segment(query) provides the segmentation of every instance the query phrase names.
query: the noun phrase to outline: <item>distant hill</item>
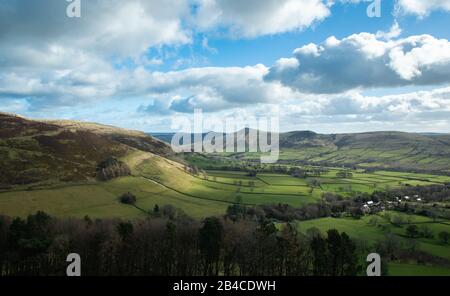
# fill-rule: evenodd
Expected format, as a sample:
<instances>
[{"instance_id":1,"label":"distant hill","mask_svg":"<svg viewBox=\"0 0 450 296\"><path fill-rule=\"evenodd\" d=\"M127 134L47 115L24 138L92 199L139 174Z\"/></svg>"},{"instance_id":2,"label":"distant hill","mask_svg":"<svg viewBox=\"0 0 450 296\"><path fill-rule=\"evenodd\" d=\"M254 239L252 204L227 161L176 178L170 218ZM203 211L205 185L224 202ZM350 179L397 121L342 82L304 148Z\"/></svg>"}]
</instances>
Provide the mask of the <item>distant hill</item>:
<instances>
[{"instance_id":1,"label":"distant hill","mask_svg":"<svg viewBox=\"0 0 450 296\"><path fill-rule=\"evenodd\" d=\"M450 174L450 134L428 134L397 132L378 132L335 134L320 134L310 131L295 131L279 134L281 161L336 166L356 166L371 168L387 168L417 171L431 171L435 172L442 171ZM169 143L173 134L167 133L153 135L158 138ZM245 130L246 136L249 130Z\"/></svg>"},{"instance_id":2,"label":"distant hill","mask_svg":"<svg viewBox=\"0 0 450 296\"><path fill-rule=\"evenodd\" d=\"M173 134L167 133L149 135L142 132L129 130L93 123L62 120L61 121L33 120L12 114L0 113L0 188L15 185L24 185L38 182L85 181L95 178L98 164L109 158L123 158L133 152L142 151L168 158L173 158L173 152L169 144ZM450 134L424 134L393 132L377 132L350 134L318 134L311 131L296 131L280 134L280 162L295 164L311 164L331 166L356 166L366 168L379 168L450 173ZM240 161L244 158L250 160L257 156L243 153L235 153L226 157L230 160ZM245 134L249 135L249 130L245 129Z\"/></svg>"},{"instance_id":3,"label":"distant hill","mask_svg":"<svg viewBox=\"0 0 450 296\"><path fill-rule=\"evenodd\" d=\"M169 146L163 142L141 132L128 130L97 124L72 121L40 121L28 119L17 115L0 113L0 164L1 168L0 181L0 186L20 185L50 180L61 181L84 181L95 177L98 163L110 157L122 157L135 150L141 150L164 156L169 156L172 152Z\"/></svg>"}]
</instances>

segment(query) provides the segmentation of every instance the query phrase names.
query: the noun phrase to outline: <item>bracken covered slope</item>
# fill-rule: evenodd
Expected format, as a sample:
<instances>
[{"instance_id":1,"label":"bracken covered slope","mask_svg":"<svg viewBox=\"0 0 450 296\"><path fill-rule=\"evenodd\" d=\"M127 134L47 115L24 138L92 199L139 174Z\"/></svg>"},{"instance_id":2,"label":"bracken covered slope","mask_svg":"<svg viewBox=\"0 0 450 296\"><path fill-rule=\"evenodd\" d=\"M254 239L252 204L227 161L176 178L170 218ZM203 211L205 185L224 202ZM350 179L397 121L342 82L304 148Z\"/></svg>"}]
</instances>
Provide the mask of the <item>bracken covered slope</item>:
<instances>
[{"instance_id":1,"label":"bracken covered slope","mask_svg":"<svg viewBox=\"0 0 450 296\"><path fill-rule=\"evenodd\" d=\"M97 164L109 157L122 157L135 150L141 150L168 157L171 153L170 147L161 141L138 131L132 131L96 124L71 121L39 121L27 119L13 114L0 113L0 186L20 185L50 180L59 181L83 181L95 178Z\"/></svg>"}]
</instances>

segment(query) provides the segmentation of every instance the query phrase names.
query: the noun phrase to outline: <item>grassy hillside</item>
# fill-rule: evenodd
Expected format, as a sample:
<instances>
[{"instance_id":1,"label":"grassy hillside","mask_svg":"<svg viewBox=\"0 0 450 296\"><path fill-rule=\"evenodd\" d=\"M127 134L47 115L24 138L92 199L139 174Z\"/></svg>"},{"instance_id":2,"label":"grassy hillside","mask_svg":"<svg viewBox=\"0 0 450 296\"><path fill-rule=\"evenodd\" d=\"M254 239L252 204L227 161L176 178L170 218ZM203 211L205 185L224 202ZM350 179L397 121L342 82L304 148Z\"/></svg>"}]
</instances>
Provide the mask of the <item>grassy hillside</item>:
<instances>
[{"instance_id":1,"label":"grassy hillside","mask_svg":"<svg viewBox=\"0 0 450 296\"><path fill-rule=\"evenodd\" d=\"M282 158L302 160L318 164L339 165L359 165L364 167L395 168L417 170L444 171L450 169L450 135L429 135L395 132L379 132L352 134L323 135L300 132L294 132L281 135L280 140L282 151Z\"/></svg>"},{"instance_id":2,"label":"grassy hillside","mask_svg":"<svg viewBox=\"0 0 450 296\"><path fill-rule=\"evenodd\" d=\"M133 218L145 215L142 210L123 205L118 202L118 196L129 191L138 197L138 207L147 211L157 204L162 205L171 204L193 216L200 217L225 213L226 208L238 200L247 205L272 204L288 204L295 207L320 200L324 192L338 193L343 196L351 196L359 192L367 192L411 185L428 185L449 182L449 177L424 174L404 173L383 171L367 172L362 169L352 171L352 178L339 178L338 173L341 169L330 167L319 176L304 179L276 173L259 173L255 176L249 176L244 172L212 170L194 175L181 163L171 160L171 150L168 145L143 133L98 124L69 121L36 121L9 114L0 114L0 163L2 170L0 177L0 213L23 216L40 209L59 216L128 217ZM100 182L95 179L97 165L109 157L118 158L131 168L131 176ZM307 131L288 136L293 146L302 144L307 138L309 144L320 146L324 149L339 149L328 138ZM245 154L222 156L202 155L190 160L201 167L213 164L211 157L217 157L219 163L232 163L237 159L241 161L251 156ZM302 159L294 153L317 152L319 148L310 147L303 150L293 150L291 157ZM332 140L349 146L352 141L342 135ZM372 140L357 140L366 145ZM296 161L289 161L292 166Z\"/></svg>"},{"instance_id":3,"label":"grassy hillside","mask_svg":"<svg viewBox=\"0 0 450 296\"><path fill-rule=\"evenodd\" d=\"M349 134L319 134L309 131L294 131L296 132L283 133L279 134L280 146L280 161L292 163L305 163L330 166L358 166L368 168L409 170L418 171L428 171L450 173L450 134L424 134L393 132L376 132ZM223 163L232 161L253 160L259 158L259 154L251 153L234 153L225 157L215 156ZM164 141L170 142L171 134L154 134Z\"/></svg>"},{"instance_id":4,"label":"grassy hillside","mask_svg":"<svg viewBox=\"0 0 450 296\"><path fill-rule=\"evenodd\" d=\"M52 185L34 185L24 188L20 186L14 189L0 193L0 214L25 216L38 210L43 210L57 216L70 216L81 217L88 215L95 217L118 217L135 218L144 217L145 213L138 209L119 203L118 197L125 192L131 192L137 196L137 207L150 211L156 203L160 206L170 204L195 217L204 217L214 215L223 215L227 207L239 199L246 205L282 203L297 207L320 200L324 192L334 192L346 196L352 195L354 191L368 192L412 184L432 185L450 181L450 177L386 172L368 173L356 170L352 179L342 179L335 175L341 170L331 169L320 177L313 178L320 181L320 187L311 187L309 179L302 179L282 174L262 173L254 177L247 176L245 172L219 171L209 171L204 174L194 175L188 172L182 164L149 152L134 151L119 159L131 167L132 176L119 178L106 182L90 181L77 184L69 183L56 183Z\"/></svg>"},{"instance_id":5,"label":"grassy hillside","mask_svg":"<svg viewBox=\"0 0 450 296\"><path fill-rule=\"evenodd\" d=\"M95 178L97 164L109 157L122 157L138 149L161 155L169 155L171 150L166 144L143 133L95 124L69 121L36 121L13 115L0 113L0 165L3 171L0 175L0 188L7 188L12 185L23 185L40 182L69 182L86 181Z\"/></svg>"}]
</instances>

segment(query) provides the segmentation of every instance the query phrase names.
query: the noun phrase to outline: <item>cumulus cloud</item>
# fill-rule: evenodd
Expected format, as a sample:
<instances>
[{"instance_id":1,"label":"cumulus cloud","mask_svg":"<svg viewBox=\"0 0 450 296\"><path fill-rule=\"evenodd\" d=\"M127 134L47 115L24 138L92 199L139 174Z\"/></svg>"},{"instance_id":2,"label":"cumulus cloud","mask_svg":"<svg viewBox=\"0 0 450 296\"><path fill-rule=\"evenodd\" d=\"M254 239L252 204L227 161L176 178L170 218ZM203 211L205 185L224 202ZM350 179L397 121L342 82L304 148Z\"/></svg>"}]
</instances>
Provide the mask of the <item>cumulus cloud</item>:
<instances>
[{"instance_id":1,"label":"cumulus cloud","mask_svg":"<svg viewBox=\"0 0 450 296\"><path fill-rule=\"evenodd\" d=\"M283 101L274 100L258 104L252 104L244 108L236 107L224 110L219 110L209 113L204 113L204 117L214 119L231 117L236 118L236 124L242 128L241 122L248 118L278 114L282 130L313 130L319 132L352 132L376 130L432 131L445 130L450 128L448 121L450 114L450 87L432 90L408 92L392 95L376 96L363 94L358 92L330 95L304 94L299 98L287 99ZM278 110L277 114L272 112Z\"/></svg>"},{"instance_id":2,"label":"cumulus cloud","mask_svg":"<svg viewBox=\"0 0 450 296\"><path fill-rule=\"evenodd\" d=\"M187 44L191 42L191 31L182 26L183 19L189 16L190 8L188 0L167 0L162 6L160 1L136 0L123 1L119 0L93 0L81 2L81 18L67 18L66 13L67 2L58 0L45 0L37 1L15 0L15 1L0 1L0 98L24 98L29 101L32 108L46 107L54 105L72 105L80 102L111 97L117 95L125 71L118 71L115 66L130 58L140 65L145 66L162 64L161 60L150 57L146 54L149 48L167 45Z\"/></svg>"},{"instance_id":3,"label":"cumulus cloud","mask_svg":"<svg viewBox=\"0 0 450 296\"><path fill-rule=\"evenodd\" d=\"M450 11L450 0L395 0L395 5L394 14L397 15L405 15L405 14L418 16L420 18L426 17L434 11ZM329 6L331 6L338 2L346 4L347 3L351 3L355 4L367 2L373 2L373 0L329 0Z\"/></svg>"},{"instance_id":4,"label":"cumulus cloud","mask_svg":"<svg viewBox=\"0 0 450 296\"><path fill-rule=\"evenodd\" d=\"M195 17L195 22L199 29L203 31L214 30L218 28L225 28L232 36L241 37L255 37L263 35L274 34L302 29L324 19L330 15L329 8L323 0L269 0L265 1L255 0L198 0L198 8Z\"/></svg>"},{"instance_id":5,"label":"cumulus cloud","mask_svg":"<svg viewBox=\"0 0 450 296\"><path fill-rule=\"evenodd\" d=\"M400 13L411 14L418 15L416 16L423 17L427 16L433 11L439 10L446 11L450 11L450 0L397 0L396 6Z\"/></svg>"},{"instance_id":6,"label":"cumulus cloud","mask_svg":"<svg viewBox=\"0 0 450 296\"><path fill-rule=\"evenodd\" d=\"M390 40L396 38L400 36L402 32L402 30L399 25L397 21L395 21L388 32L380 31L379 30L376 34L376 37L379 38L387 40Z\"/></svg>"},{"instance_id":7,"label":"cumulus cloud","mask_svg":"<svg viewBox=\"0 0 450 296\"><path fill-rule=\"evenodd\" d=\"M167 0L163 6L160 1L128 0L129 1L113 0L106 1L98 0L81 1L81 18L67 18L66 13L67 1L45 0L37 1L17 0L15 1L1 1L0 6L0 26L1 44L38 48L46 48L50 44L75 48L107 55L138 55L152 46L167 44L185 44L191 41L190 33L182 27L181 21L189 14L189 6L187 0Z\"/></svg>"},{"instance_id":8,"label":"cumulus cloud","mask_svg":"<svg viewBox=\"0 0 450 296\"><path fill-rule=\"evenodd\" d=\"M376 96L365 95L358 92L332 95L306 95L300 100L289 101L280 106L280 117L283 130L311 130L319 132L365 132L371 130L383 130L424 131L444 131L450 128L448 121L450 114L450 87L426 91L408 92L394 95Z\"/></svg>"},{"instance_id":9,"label":"cumulus cloud","mask_svg":"<svg viewBox=\"0 0 450 296\"><path fill-rule=\"evenodd\" d=\"M295 50L294 56L280 59L270 68L263 65L240 67L207 67L165 72L149 71L149 66L163 64L163 60L147 55L149 49L193 43L194 34L202 35L201 46L212 53L218 52L208 42L208 32L227 32L233 37L249 38L298 30L311 26L329 16L333 2L316 0L272 0L266 1L184 0L152 1L136 0L82 1L82 19L68 19L65 14L67 2L58 0L24 1L0 1L0 99L5 109L19 112L27 109L48 114L58 106L70 106L86 102L86 114L98 114L97 109L88 107L104 99L106 107L111 102L121 102L126 110L121 117L118 110L109 110L105 120L126 120L132 124L134 110L144 117L148 114L150 123L155 122L154 118L169 116L175 112L190 112L197 107L215 115L235 112L250 115L273 109L274 105L281 104L288 122L317 121L325 123L337 120L344 122L361 122L387 119L396 120L415 114L416 118L430 121L449 113L449 89L379 97L364 96L359 91L350 91L360 88L433 85L449 83L450 42L427 35L400 38L401 30L397 23L387 32L357 34L341 39L330 37L321 44L308 44ZM425 7L426 13L414 13L425 16L431 10L444 7L436 1ZM133 66L116 66L131 58ZM167 126L167 118L160 121L162 126Z\"/></svg>"},{"instance_id":10,"label":"cumulus cloud","mask_svg":"<svg viewBox=\"0 0 450 296\"><path fill-rule=\"evenodd\" d=\"M191 43L192 28L187 25L192 15L192 3L198 4L195 20L200 28L211 28L205 22L213 19L216 14L219 19L213 26L227 25L244 34L257 35L288 31L309 25L328 14L327 8L318 0L294 1L205 1L171 0L162 2L153 0L110 0L106 1L98 0L82 1L81 19L66 17L67 2L58 0L47 0L35 1L18 0L0 2L0 80L0 99L22 98L28 101L31 108L45 108L56 105L68 106L88 101L119 97L124 98L156 96L161 100L169 100L174 103L166 105L173 110L186 111L199 106L212 110L239 105L268 101L271 95L278 97L289 96L291 91L277 83L265 83L262 78L267 72L267 68L261 65L250 67L192 69L165 73L150 72L144 67L163 63L160 59L151 58L145 54L150 47ZM117 69L114 64L125 61L129 56L138 65L137 69ZM201 43L206 50L215 51L209 44L206 35ZM156 109L163 109L163 104Z\"/></svg>"},{"instance_id":11,"label":"cumulus cloud","mask_svg":"<svg viewBox=\"0 0 450 296\"><path fill-rule=\"evenodd\" d=\"M436 85L450 82L450 42L445 39L437 39L429 35L412 36L394 40L386 40L384 33L383 36L367 33L361 33L352 35L341 40L331 37L321 44L309 44L295 50L293 55L297 62L292 58L279 60L264 78L268 81L279 81L285 85L302 92L317 93L337 93L358 88L389 87L416 85ZM394 34L389 33L390 37Z\"/></svg>"},{"instance_id":12,"label":"cumulus cloud","mask_svg":"<svg viewBox=\"0 0 450 296\"><path fill-rule=\"evenodd\" d=\"M26 98L29 102L31 107L58 105L71 105L85 101L104 98L115 94L118 83L114 67L99 57L74 49L54 45L42 51L34 48L19 48L0 55L7 58L0 60L0 98Z\"/></svg>"},{"instance_id":13,"label":"cumulus cloud","mask_svg":"<svg viewBox=\"0 0 450 296\"><path fill-rule=\"evenodd\" d=\"M210 112L240 106L246 106L253 104L271 102L274 100L283 100L295 97L296 94L291 89L276 82L265 82L263 78L269 69L263 65L258 65L254 66L221 68L217 67L192 68L187 70L167 72L166 73L158 72L148 72L142 69L137 69L133 74L130 81L125 83L126 89L142 93L152 93L163 98L171 100L170 109L179 112L191 112L196 108L201 108L206 112Z\"/></svg>"},{"instance_id":14,"label":"cumulus cloud","mask_svg":"<svg viewBox=\"0 0 450 296\"><path fill-rule=\"evenodd\" d=\"M413 115L418 113L444 111L450 112L450 87L436 89L427 91L418 91L392 95L376 96L364 95L358 92L351 92L343 94L331 95L312 95L306 96L301 102L290 102L288 105L287 112L293 112L300 115L325 115L329 116L340 115L354 115L363 116L367 118L375 116L398 116L400 120L405 116ZM289 104L294 104L295 106L290 106Z\"/></svg>"}]
</instances>

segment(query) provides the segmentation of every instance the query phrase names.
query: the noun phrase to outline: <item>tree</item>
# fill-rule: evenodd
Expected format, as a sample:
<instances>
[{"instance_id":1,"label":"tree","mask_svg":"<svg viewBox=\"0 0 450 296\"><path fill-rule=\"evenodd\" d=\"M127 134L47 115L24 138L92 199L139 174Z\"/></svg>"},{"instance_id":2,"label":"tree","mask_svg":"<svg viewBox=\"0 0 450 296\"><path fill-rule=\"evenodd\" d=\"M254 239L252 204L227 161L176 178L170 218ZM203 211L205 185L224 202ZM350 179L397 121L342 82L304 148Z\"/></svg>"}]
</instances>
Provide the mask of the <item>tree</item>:
<instances>
[{"instance_id":1,"label":"tree","mask_svg":"<svg viewBox=\"0 0 450 296\"><path fill-rule=\"evenodd\" d=\"M247 175L247 176L252 177L256 177L257 175L257 170L252 168L253 169L248 170Z\"/></svg>"},{"instance_id":2,"label":"tree","mask_svg":"<svg viewBox=\"0 0 450 296\"><path fill-rule=\"evenodd\" d=\"M440 240L443 244L447 244L450 238L450 233L445 231L443 231L439 233L438 236Z\"/></svg>"},{"instance_id":3,"label":"tree","mask_svg":"<svg viewBox=\"0 0 450 296\"><path fill-rule=\"evenodd\" d=\"M309 179L307 182L310 187L312 188L316 187L320 187L321 185L321 184L320 180L316 179Z\"/></svg>"},{"instance_id":4,"label":"tree","mask_svg":"<svg viewBox=\"0 0 450 296\"><path fill-rule=\"evenodd\" d=\"M360 207L354 207L350 208L350 215L355 219L360 219L364 214L364 213Z\"/></svg>"},{"instance_id":5,"label":"tree","mask_svg":"<svg viewBox=\"0 0 450 296\"><path fill-rule=\"evenodd\" d=\"M132 234L133 232L133 224L132 224L128 222L120 222L117 226L117 231L123 241L127 240Z\"/></svg>"},{"instance_id":6,"label":"tree","mask_svg":"<svg viewBox=\"0 0 450 296\"><path fill-rule=\"evenodd\" d=\"M396 226L400 226L405 223L405 221L403 217L399 215L394 215L396 216L392 217L392 223Z\"/></svg>"},{"instance_id":7,"label":"tree","mask_svg":"<svg viewBox=\"0 0 450 296\"><path fill-rule=\"evenodd\" d=\"M264 213L261 207L253 207L248 209L254 217L261 217L257 223L255 219L232 222L215 217L205 219L201 222L177 213L172 219L150 215L148 219L128 221L120 219L62 219L51 217L42 212L24 219L19 218L14 220L0 216L0 275L33 275L37 272L41 275L63 275L65 270L61 268L70 252L79 253L83 258L83 275L137 275L174 276L223 275L229 276L244 275L266 276L299 275L355 275L357 268L354 242L345 234L334 231L328 232L328 236L318 235L318 229L308 231L309 237L302 235L295 224L287 224L280 229L274 222L264 218ZM163 207L155 206L154 212L163 212ZM278 209L289 208L280 203ZM323 210L316 206L317 213Z\"/></svg>"},{"instance_id":8,"label":"tree","mask_svg":"<svg viewBox=\"0 0 450 296\"><path fill-rule=\"evenodd\" d=\"M164 216L170 218L170 219L174 219L176 217L177 211L175 207L171 205L164 205L162 212Z\"/></svg>"},{"instance_id":9,"label":"tree","mask_svg":"<svg viewBox=\"0 0 450 296\"><path fill-rule=\"evenodd\" d=\"M341 270L339 275L344 276L352 276L356 275L359 269L358 262L358 258L356 252L356 245L345 232L341 234L341 248L343 252L342 257L341 263L342 262Z\"/></svg>"},{"instance_id":10,"label":"tree","mask_svg":"<svg viewBox=\"0 0 450 296\"><path fill-rule=\"evenodd\" d=\"M428 238L433 238L434 236L434 235L430 228L426 225L422 225L420 228L420 233L423 237Z\"/></svg>"},{"instance_id":11,"label":"tree","mask_svg":"<svg viewBox=\"0 0 450 296\"><path fill-rule=\"evenodd\" d=\"M419 233L417 225L409 225L406 230L407 237L408 236L410 237L413 238L417 237Z\"/></svg>"},{"instance_id":12,"label":"tree","mask_svg":"<svg viewBox=\"0 0 450 296\"><path fill-rule=\"evenodd\" d=\"M389 234L385 234L385 238L381 240L379 240L376 244L375 251L384 257L389 258L392 260L396 259L396 256L401 247L401 243L398 237L399 236L393 235L395 234L387 233Z\"/></svg>"},{"instance_id":13,"label":"tree","mask_svg":"<svg viewBox=\"0 0 450 296\"><path fill-rule=\"evenodd\" d=\"M342 246L341 237L339 233L336 229L331 229L327 231L327 247L329 256L329 260L328 264L329 268L329 275L334 276L339 275L340 267L342 264L342 259L343 251Z\"/></svg>"},{"instance_id":14,"label":"tree","mask_svg":"<svg viewBox=\"0 0 450 296\"><path fill-rule=\"evenodd\" d=\"M209 217L204 220L202 228L200 228L199 233L199 246L202 259L203 271L203 275L213 276L213 275L217 276L219 273L219 261L220 257L221 245L223 240L224 230L223 226L220 220L216 217Z\"/></svg>"},{"instance_id":15,"label":"tree","mask_svg":"<svg viewBox=\"0 0 450 296\"><path fill-rule=\"evenodd\" d=\"M311 239L313 239L313 238L318 236L322 236L322 234L319 228L315 227L311 227L306 230L306 236Z\"/></svg>"},{"instance_id":16,"label":"tree","mask_svg":"<svg viewBox=\"0 0 450 296\"><path fill-rule=\"evenodd\" d=\"M290 173L293 177L300 178L306 178L308 176L307 171L303 170L299 168L296 168L292 169ZM317 176L316 174L315 176Z\"/></svg>"},{"instance_id":17,"label":"tree","mask_svg":"<svg viewBox=\"0 0 450 296\"><path fill-rule=\"evenodd\" d=\"M234 204L228 207L226 217L232 219L230 220L235 221L239 220L246 215L246 207L243 205L242 204L243 201L242 196L238 195L237 195L235 199L235 200Z\"/></svg>"},{"instance_id":18,"label":"tree","mask_svg":"<svg viewBox=\"0 0 450 296\"><path fill-rule=\"evenodd\" d=\"M116 159L112 157L110 157L105 160L99 163L96 168L97 176L100 180L104 181L111 180L111 179L123 176L127 176L131 174L131 171L127 164Z\"/></svg>"},{"instance_id":19,"label":"tree","mask_svg":"<svg viewBox=\"0 0 450 296\"><path fill-rule=\"evenodd\" d=\"M121 203L131 205L135 205L136 201L136 196L129 192L128 192L124 194L119 198Z\"/></svg>"},{"instance_id":20,"label":"tree","mask_svg":"<svg viewBox=\"0 0 450 296\"><path fill-rule=\"evenodd\" d=\"M314 236L311 242L311 249L313 253L313 275L316 276L322 276L327 275L328 263L327 257L328 257L327 249L326 244L326 239L325 239L320 236Z\"/></svg>"},{"instance_id":21,"label":"tree","mask_svg":"<svg viewBox=\"0 0 450 296\"><path fill-rule=\"evenodd\" d=\"M349 172L345 171L341 171L336 173L336 177L341 178L352 178L353 176L353 174Z\"/></svg>"},{"instance_id":22,"label":"tree","mask_svg":"<svg viewBox=\"0 0 450 296\"><path fill-rule=\"evenodd\" d=\"M199 174L199 170L197 166L195 165L193 166L192 167L192 172L194 175L198 175Z\"/></svg>"}]
</instances>

